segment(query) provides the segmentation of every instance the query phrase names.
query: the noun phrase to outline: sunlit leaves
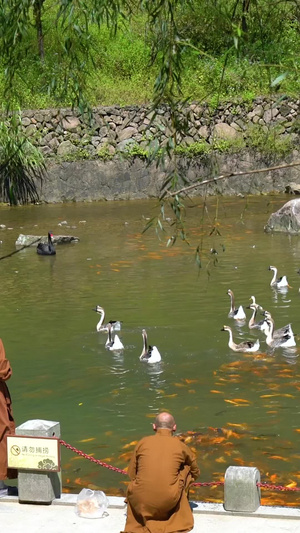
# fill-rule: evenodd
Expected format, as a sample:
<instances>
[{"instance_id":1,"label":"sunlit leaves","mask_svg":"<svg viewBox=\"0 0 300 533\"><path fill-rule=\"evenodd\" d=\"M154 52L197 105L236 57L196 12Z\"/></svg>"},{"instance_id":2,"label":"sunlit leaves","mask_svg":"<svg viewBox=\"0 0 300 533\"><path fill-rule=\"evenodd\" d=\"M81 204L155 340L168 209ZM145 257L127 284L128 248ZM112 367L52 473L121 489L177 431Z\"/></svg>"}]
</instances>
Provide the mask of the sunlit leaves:
<instances>
[{"instance_id":1,"label":"sunlit leaves","mask_svg":"<svg viewBox=\"0 0 300 533\"><path fill-rule=\"evenodd\" d=\"M288 73L289 72L285 72L275 78L270 84L270 87L276 87L287 77Z\"/></svg>"}]
</instances>

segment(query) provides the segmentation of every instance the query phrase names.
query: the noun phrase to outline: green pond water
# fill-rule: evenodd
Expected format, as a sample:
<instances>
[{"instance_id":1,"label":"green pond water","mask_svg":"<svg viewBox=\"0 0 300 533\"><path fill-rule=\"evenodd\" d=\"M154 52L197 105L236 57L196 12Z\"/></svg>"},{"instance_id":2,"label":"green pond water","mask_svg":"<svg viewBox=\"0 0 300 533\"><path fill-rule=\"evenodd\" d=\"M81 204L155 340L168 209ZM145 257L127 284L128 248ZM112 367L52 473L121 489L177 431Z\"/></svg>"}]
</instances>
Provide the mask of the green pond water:
<instances>
[{"instance_id":1,"label":"green pond water","mask_svg":"<svg viewBox=\"0 0 300 533\"><path fill-rule=\"evenodd\" d=\"M195 199L187 211L187 227L191 246L179 242L170 249L151 230L141 235L146 219L157 214L154 201L141 201L0 208L0 224L6 224L6 229L0 230L0 256L15 250L15 242L19 234L71 234L80 237L79 243L57 246L57 256L41 258L32 247L0 261L1 285L1 336L13 369L13 376L9 383L17 425L34 418L60 421L63 440L87 453L121 468L126 467L135 441L152 431L153 418L160 410L170 410L176 418L178 430L197 454L201 473L200 481L220 480L229 465L258 466L264 481L295 483L299 481L300 389L299 348L292 353L279 349L270 354L262 333L248 329L247 323L240 327L228 318L229 300L227 289L234 290L237 305L249 306L249 297L255 294L257 302L272 313L276 328L292 322L294 333L300 333L300 277L297 271L300 265L300 238L295 236L265 234L263 228L270 214L291 198L283 195L274 197L220 198L218 204L218 231L213 231L217 200L209 198L207 210L203 210L203 199ZM127 478L80 458L70 451L62 449L63 488L74 492L83 486L98 487L110 494L124 494ZM125 346L124 353L114 354L105 349L106 334L96 332L98 316L92 309L97 303L106 309L106 319L123 320L120 336ZM224 324L232 326L235 342L260 337L261 348L258 354L233 353L228 347L228 333L220 331ZM142 348L141 328L146 328L150 344L157 345L162 355L162 363L149 366L138 359ZM270 288L271 273L268 265L277 265L279 275L286 274L292 287L284 294ZM196 489L195 498L206 500L218 498L220 494L210 489ZM194 251L199 243L201 249L202 269L198 270L194 260ZM216 248L218 255L211 255L210 248ZM67 220L67 226L57 224Z\"/></svg>"}]
</instances>

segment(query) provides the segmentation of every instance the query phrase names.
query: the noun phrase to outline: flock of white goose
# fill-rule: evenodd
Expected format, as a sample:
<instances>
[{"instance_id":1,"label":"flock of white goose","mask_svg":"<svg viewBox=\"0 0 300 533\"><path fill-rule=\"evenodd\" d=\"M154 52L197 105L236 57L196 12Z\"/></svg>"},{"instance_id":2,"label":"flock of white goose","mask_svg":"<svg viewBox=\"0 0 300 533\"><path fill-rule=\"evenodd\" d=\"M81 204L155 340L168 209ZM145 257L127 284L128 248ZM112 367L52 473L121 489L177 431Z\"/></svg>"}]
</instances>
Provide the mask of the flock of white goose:
<instances>
[{"instance_id":1,"label":"flock of white goose","mask_svg":"<svg viewBox=\"0 0 300 533\"><path fill-rule=\"evenodd\" d=\"M107 350L115 352L120 352L124 350L124 346L116 332L121 330L121 322L119 321L110 320L108 323L104 324L105 316L105 312L103 307L97 305L93 310L100 314L100 319L96 326L97 332L104 332L108 334L105 346ZM151 364L153 363L157 363L161 361L161 355L159 351L156 346L148 345L147 333L144 328L142 331L143 348L140 356L140 360Z\"/></svg>"},{"instance_id":2,"label":"flock of white goose","mask_svg":"<svg viewBox=\"0 0 300 533\"><path fill-rule=\"evenodd\" d=\"M251 296L252 303L247 307L252 310L252 314L248 324L249 329L257 329L262 331L266 336L266 344L273 349L280 347L285 347L287 348L296 346L295 337L290 324L275 330L274 321L270 313L257 303L255 297ZM96 326L97 332L104 332L108 334L105 346L107 350L115 352L120 352L124 350L124 345L116 332L121 330L121 322L112 320L105 324L105 312L103 307L97 305L93 310L99 314L100 318ZM233 337L232 328L224 324L222 331L228 331L229 335L229 340L228 344L229 348L236 352L250 353L257 352L260 348L260 343L259 339L252 341L244 341L238 344L234 342ZM157 363L161 361L161 355L156 346L148 345L147 333L144 328L142 331L142 339L143 345L140 360L149 363ZM229 295L231 304L228 317L233 319L242 323L246 320L246 315L242 306L235 307L235 301L233 291L229 289L226 293ZM277 279L277 268L273 266L269 266L269 270L273 271L273 277L270 283L271 287L280 289L289 287L288 281L286 276ZM262 321L256 322L257 311L261 311L264 317Z\"/></svg>"},{"instance_id":3,"label":"flock of white goose","mask_svg":"<svg viewBox=\"0 0 300 533\"><path fill-rule=\"evenodd\" d=\"M295 337L290 324L275 330L274 321L270 312L263 309L263 307L256 303L255 297L251 296L252 303L247 307L252 310L252 314L248 324L249 329L257 329L262 331L266 336L266 343L270 348L274 349L279 347L288 348L296 346ZM260 348L260 342L258 338L256 341L244 341L238 344L234 342L232 330L229 326L224 325L221 331L228 331L229 335L229 340L228 344L229 348L236 352L250 353L257 352ZM243 306L235 307L234 293L229 289L227 292L231 301L231 305L228 317L229 317L241 322L246 320L246 315ZM273 271L273 276L270 285L273 288L280 289L290 287L286 275L277 279L277 268L273 266L269 266L269 270ZM256 322L257 311L261 311L264 317L262 321Z\"/></svg>"}]
</instances>

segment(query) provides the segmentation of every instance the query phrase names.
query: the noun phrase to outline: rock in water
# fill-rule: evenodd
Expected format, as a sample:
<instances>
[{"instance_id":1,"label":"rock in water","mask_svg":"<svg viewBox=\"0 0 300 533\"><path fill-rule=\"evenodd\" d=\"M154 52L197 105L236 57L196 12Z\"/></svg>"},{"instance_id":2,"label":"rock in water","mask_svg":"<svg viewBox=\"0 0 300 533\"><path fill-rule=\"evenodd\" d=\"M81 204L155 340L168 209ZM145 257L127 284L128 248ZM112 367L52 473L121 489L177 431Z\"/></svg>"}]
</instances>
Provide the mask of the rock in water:
<instances>
[{"instance_id":1,"label":"rock in water","mask_svg":"<svg viewBox=\"0 0 300 533\"><path fill-rule=\"evenodd\" d=\"M289 194L299 195L300 193L300 184L297 184L296 182L292 182L285 186L285 192Z\"/></svg>"},{"instance_id":2,"label":"rock in water","mask_svg":"<svg viewBox=\"0 0 300 533\"><path fill-rule=\"evenodd\" d=\"M267 223L264 229L267 232L283 232L291 234L300 234L300 199L293 199L285 204L276 212L271 214Z\"/></svg>"},{"instance_id":3,"label":"rock in water","mask_svg":"<svg viewBox=\"0 0 300 533\"><path fill-rule=\"evenodd\" d=\"M28 235L20 234L18 238L15 243L16 247L21 246L37 245L38 242L47 243L48 241L48 237L46 236ZM75 242L79 242L79 238L74 236L60 235L55 235L52 240L54 244L58 244Z\"/></svg>"}]
</instances>

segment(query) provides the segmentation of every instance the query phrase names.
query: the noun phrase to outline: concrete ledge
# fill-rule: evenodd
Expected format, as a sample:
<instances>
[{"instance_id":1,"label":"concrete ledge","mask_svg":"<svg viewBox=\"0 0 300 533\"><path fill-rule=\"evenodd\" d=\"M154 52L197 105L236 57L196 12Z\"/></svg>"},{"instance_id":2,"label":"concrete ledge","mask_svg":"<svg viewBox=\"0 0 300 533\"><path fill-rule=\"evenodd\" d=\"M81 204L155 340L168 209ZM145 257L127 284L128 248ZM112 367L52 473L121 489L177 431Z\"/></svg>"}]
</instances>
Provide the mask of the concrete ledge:
<instances>
[{"instance_id":1,"label":"concrete ledge","mask_svg":"<svg viewBox=\"0 0 300 533\"><path fill-rule=\"evenodd\" d=\"M245 512L225 511L223 504L210 503L204 502L192 502L193 514L212 514L232 516L238 516L268 518L289 518L293 519L298 518L300 519L300 508L279 507L267 506L261 506L254 512Z\"/></svg>"},{"instance_id":2,"label":"concrete ledge","mask_svg":"<svg viewBox=\"0 0 300 533\"><path fill-rule=\"evenodd\" d=\"M76 494L62 493L61 498L59 499L54 499L52 503L54 505L76 505L78 494ZM124 498L120 497L111 496L107 496L109 503L109 508L116 508L123 509L126 507L125 500Z\"/></svg>"},{"instance_id":3,"label":"concrete ledge","mask_svg":"<svg viewBox=\"0 0 300 533\"><path fill-rule=\"evenodd\" d=\"M267 506L261 506L254 512L241 512L225 511L223 504L211 503L205 502L191 501L193 513L196 514L202 514L251 517L266 518L300 519L300 508L279 507ZM54 499L51 505L62 506L74 506L76 503L78 494L63 493L60 499ZM125 499L122 497L108 496L109 504L109 509L126 509ZM3 502L18 503L18 496L1 496L0 501ZM33 508L35 504L31 504ZM39 506L44 504L38 504Z\"/></svg>"},{"instance_id":4,"label":"concrete ledge","mask_svg":"<svg viewBox=\"0 0 300 533\"><path fill-rule=\"evenodd\" d=\"M63 506L75 506L77 501L78 494L62 493L61 498L54 499L52 502L52 505ZM125 509L126 507L125 499L123 497L107 496L109 503L109 508L114 509ZM8 503L19 503L18 496L0 496L0 501ZM46 505L38 502L30 504L34 507L34 505ZM19 504L22 505L24 504Z\"/></svg>"}]
</instances>

